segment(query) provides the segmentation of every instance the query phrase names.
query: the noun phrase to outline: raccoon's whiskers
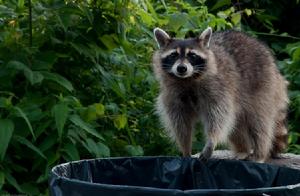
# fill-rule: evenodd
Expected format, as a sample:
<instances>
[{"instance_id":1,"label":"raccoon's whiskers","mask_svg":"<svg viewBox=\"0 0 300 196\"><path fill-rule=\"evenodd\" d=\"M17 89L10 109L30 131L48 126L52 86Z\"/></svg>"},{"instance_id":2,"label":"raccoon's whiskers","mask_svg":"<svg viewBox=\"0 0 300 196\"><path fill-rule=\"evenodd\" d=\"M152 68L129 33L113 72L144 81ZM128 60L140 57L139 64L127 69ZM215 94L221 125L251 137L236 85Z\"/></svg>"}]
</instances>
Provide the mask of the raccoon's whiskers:
<instances>
[{"instance_id":1,"label":"raccoon's whiskers","mask_svg":"<svg viewBox=\"0 0 300 196\"><path fill-rule=\"evenodd\" d=\"M194 69L194 71L192 72L197 73L204 73L204 70L202 69Z\"/></svg>"},{"instance_id":2,"label":"raccoon's whiskers","mask_svg":"<svg viewBox=\"0 0 300 196\"><path fill-rule=\"evenodd\" d=\"M203 73L205 71L203 70L195 70L192 72L197 73Z\"/></svg>"}]
</instances>

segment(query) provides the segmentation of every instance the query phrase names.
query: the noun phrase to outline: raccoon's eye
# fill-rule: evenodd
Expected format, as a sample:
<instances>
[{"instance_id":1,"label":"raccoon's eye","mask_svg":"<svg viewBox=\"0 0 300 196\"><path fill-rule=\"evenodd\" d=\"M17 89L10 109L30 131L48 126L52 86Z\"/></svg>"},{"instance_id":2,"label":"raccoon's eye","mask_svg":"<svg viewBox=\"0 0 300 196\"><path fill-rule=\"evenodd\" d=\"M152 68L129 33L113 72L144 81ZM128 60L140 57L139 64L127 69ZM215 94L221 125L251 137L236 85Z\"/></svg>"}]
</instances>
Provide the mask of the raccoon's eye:
<instances>
[{"instance_id":1,"label":"raccoon's eye","mask_svg":"<svg viewBox=\"0 0 300 196\"><path fill-rule=\"evenodd\" d=\"M192 59L196 59L200 57L194 53L191 52L187 54L188 57Z\"/></svg>"},{"instance_id":2,"label":"raccoon's eye","mask_svg":"<svg viewBox=\"0 0 300 196\"><path fill-rule=\"evenodd\" d=\"M204 59L200 56L194 53L190 52L187 54L187 56L190 62L193 66L198 66L202 65L201 66L205 64L205 59Z\"/></svg>"},{"instance_id":3,"label":"raccoon's eye","mask_svg":"<svg viewBox=\"0 0 300 196\"><path fill-rule=\"evenodd\" d=\"M180 55L176 52L173 52L171 53L167 56L164 58L162 58L162 67L165 69L171 69L172 65L175 63L179 56Z\"/></svg>"},{"instance_id":4,"label":"raccoon's eye","mask_svg":"<svg viewBox=\"0 0 300 196\"><path fill-rule=\"evenodd\" d=\"M174 58L178 57L179 54L176 52L172 52L169 56L168 54L168 58Z\"/></svg>"}]
</instances>

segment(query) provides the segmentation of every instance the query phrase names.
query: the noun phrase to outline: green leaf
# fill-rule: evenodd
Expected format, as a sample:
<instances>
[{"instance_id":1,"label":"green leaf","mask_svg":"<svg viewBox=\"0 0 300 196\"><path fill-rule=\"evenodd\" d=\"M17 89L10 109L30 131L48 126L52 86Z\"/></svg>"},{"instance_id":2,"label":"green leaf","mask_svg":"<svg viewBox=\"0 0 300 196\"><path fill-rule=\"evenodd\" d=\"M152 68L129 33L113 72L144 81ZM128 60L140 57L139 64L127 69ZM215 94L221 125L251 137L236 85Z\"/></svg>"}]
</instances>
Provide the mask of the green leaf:
<instances>
[{"instance_id":1,"label":"green leaf","mask_svg":"<svg viewBox=\"0 0 300 196\"><path fill-rule=\"evenodd\" d=\"M117 115L114 120L114 126L119 130L125 128L125 127L127 124L127 116L124 114L120 115Z\"/></svg>"},{"instance_id":2,"label":"green leaf","mask_svg":"<svg viewBox=\"0 0 300 196\"><path fill-rule=\"evenodd\" d=\"M99 154L100 152L101 157L109 157L110 155L110 149L104 144L100 142L97 143L97 145L99 150Z\"/></svg>"},{"instance_id":3,"label":"green leaf","mask_svg":"<svg viewBox=\"0 0 300 196\"><path fill-rule=\"evenodd\" d=\"M89 122L92 121L96 120L98 118L103 116L104 115L105 107L104 105L99 103L94 103L96 104L93 104L82 110L81 115L85 121Z\"/></svg>"},{"instance_id":4,"label":"green leaf","mask_svg":"<svg viewBox=\"0 0 300 196\"><path fill-rule=\"evenodd\" d=\"M2 190L2 186L4 185L5 181L5 175L1 170L0 172L0 190Z\"/></svg>"},{"instance_id":5,"label":"green leaf","mask_svg":"<svg viewBox=\"0 0 300 196\"><path fill-rule=\"evenodd\" d=\"M51 152L47 152L47 163L48 165L52 165L56 162L57 162L60 157L61 157L59 153L54 152L50 151Z\"/></svg>"},{"instance_id":6,"label":"green leaf","mask_svg":"<svg viewBox=\"0 0 300 196\"><path fill-rule=\"evenodd\" d=\"M231 15L231 20L234 25L236 25L240 23L241 19L241 14L239 13L235 13Z\"/></svg>"},{"instance_id":7,"label":"green leaf","mask_svg":"<svg viewBox=\"0 0 300 196\"><path fill-rule=\"evenodd\" d=\"M102 74L104 83L106 87L113 90L116 94L122 98L125 98L126 94L126 90L123 83L122 82L118 82L116 79L116 78L111 77L114 76L110 73L106 71L99 65L97 65L97 67L101 73Z\"/></svg>"},{"instance_id":8,"label":"green leaf","mask_svg":"<svg viewBox=\"0 0 300 196\"><path fill-rule=\"evenodd\" d=\"M0 160L3 160L6 153L6 151L10 142L14 129L14 125L12 121L8 119L0 119L0 153Z\"/></svg>"},{"instance_id":9,"label":"green leaf","mask_svg":"<svg viewBox=\"0 0 300 196\"><path fill-rule=\"evenodd\" d=\"M63 129L67 119L69 111L69 109L66 103L60 103L56 105L52 108L52 114L55 119L56 127L58 131L59 140L61 140L63 132Z\"/></svg>"},{"instance_id":10,"label":"green leaf","mask_svg":"<svg viewBox=\"0 0 300 196\"><path fill-rule=\"evenodd\" d=\"M72 13L73 9L71 12L67 11L67 9L61 9L63 10L59 10L59 12L57 12L56 11L55 16L57 16L57 20L60 25L64 30L65 31L67 31L68 27L72 26L74 18L73 11Z\"/></svg>"},{"instance_id":11,"label":"green leaf","mask_svg":"<svg viewBox=\"0 0 300 196\"><path fill-rule=\"evenodd\" d=\"M0 108L6 108L6 100L8 100L4 97L0 97Z\"/></svg>"},{"instance_id":12,"label":"green leaf","mask_svg":"<svg viewBox=\"0 0 300 196\"><path fill-rule=\"evenodd\" d=\"M94 23L94 16L91 9L88 8L90 7L81 7L82 14L83 12L85 17L86 15L86 17L91 25L95 24Z\"/></svg>"},{"instance_id":13,"label":"green leaf","mask_svg":"<svg viewBox=\"0 0 300 196\"><path fill-rule=\"evenodd\" d=\"M148 25L146 26L151 26L154 21L152 15L142 9L139 9L137 12L144 24Z\"/></svg>"},{"instance_id":14,"label":"green leaf","mask_svg":"<svg viewBox=\"0 0 300 196\"><path fill-rule=\"evenodd\" d=\"M103 104L99 103L94 103L96 104L93 104L96 110L96 113L98 117L100 117L104 115L105 110L105 106Z\"/></svg>"},{"instance_id":15,"label":"green leaf","mask_svg":"<svg viewBox=\"0 0 300 196\"><path fill-rule=\"evenodd\" d=\"M44 71L48 71L51 70L51 69L56 61L57 61L58 55L54 51L48 50L39 52L34 56L33 61L31 68L34 70Z\"/></svg>"},{"instance_id":16,"label":"green leaf","mask_svg":"<svg viewBox=\"0 0 300 196\"><path fill-rule=\"evenodd\" d=\"M70 121L74 123L74 124L82 129L88 133L89 133L94 136L101 140L104 140L104 138L92 127L87 123L82 120L78 115L73 115L69 117Z\"/></svg>"},{"instance_id":17,"label":"green leaf","mask_svg":"<svg viewBox=\"0 0 300 196\"><path fill-rule=\"evenodd\" d=\"M142 147L138 145L138 146L131 145L127 145L125 148L128 153L132 156L141 156L145 153L144 152Z\"/></svg>"},{"instance_id":18,"label":"green leaf","mask_svg":"<svg viewBox=\"0 0 300 196\"><path fill-rule=\"evenodd\" d=\"M84 108L80 114L83 119L87 122L90 122L96 120L97 118L96 110L94 106L92 105L91 105L86 108Z\"/></svg>"},{"instance_id":19,"label":"green leaf","mask_svg":"<svg viewBox=\"0 0 300 196\"><path fill-rule=\"evenodd\" d=\"M19 114L26 122L26 124L27 124L30 131L35 141L36 138L33 130L33 129L29 120L26 115L22 110L22 109L16 106L14 106L14 108Z\"/></svg>"},{"instance_id":20,"label":"green leaf","mask_svg":"<svg viewBox=\"0 0 300 196\"><path fill-rule=\"evenodd\" d=\"M76 147L76 145L72 144L74 143L69 142L67 143L63 146L62 152L64 152L69 156L70 160L67 161L72 161L79 160L80 158L80 156Z\"/></svg>"},{"instance_id":21,"label":"green leaf","mask_svg":"<svg viewBox=\"0 0 300 196\"><path fill-rule=\"evenodd\" d=\"M49 166L50 164L48 161L48 164L45 168L44 174L40 175L38 179L37 178L36 183L40 183L38 184L42 183L46 183L49 177L49 173L51 169ZM45 194L43 195L47 195L49 194ZM39 195L41 195L40 193Z\"/></svg>"},{"instance_id":22,"label":"green leaf","mask_svg":"<svg viewBox=\"0 0 300 196\"><path fill-rule=\"evenodd\" d=\"M9 184L13 186L15 188L16 188L17 191L22 193L23 191L17 181L9 172L5 172L5 178L8 183Z\"/></svg>"},{"instance_id":23,"label":"green leaf","mask_svg":"<svg viewBox=\"0 0 300 196\"><path fill-rule=\"evenodd\" d=\"M94 140L90 139L92 138L87 138L85 142L84 141L83 145L90 153L96 155L94 156L99 157L98 154L98 149L97 145Z\"/></svg>"},{"instance_id":24,"label":"green leaf","mask_svg":"<svg viewBox=\"0 0 300 196\"><path fill-rule=\"evenodd\" d=\"M32 85L37 84L35 83L40 83L43 79L44 78L42 74L38 71L32 71L28 66L21 62L17 61L10 61L9 63L8 61L7 67L12 68L16 70L23 71L24 75L29 81L31 84Z\"/></svg>"},{"instance_id":25,"label":"green leaf","mask_svg":"<svg viewBox=\"0 0 300 196\"><path fill-rule=\"evenodd\" d=\"M0 108L7 108L11 106L12 105L11 101L12 97L7 98L3 97L0 97Z\"/></svg>"},{"instance_id":26,"label":"green leaf","mask_svg":"<svg viewBox=\"0 0 300 196\"><path fill-rule=\"evenodd\" d=\"M181 12L173 14L172 14L170 18L170 20L168 26L171 30L176 31L177 31L184 25L188 22L189 18L187 13L179 13Z\"/></svg>"},{"instance_id":27,"label":"green leaf","mask_svg":"<svg viewBox=\"0 0 300 196\"><path fill-rule=\"evenodd\" d=\"M93 55L94 55L89 47L83 44L78 43L70 42L70 44L78 53L87 57L91 59L95 58L94 57Z\"/></svg>"},{"instance_id":28,"label":"green leaf","mask_svg":"<svg viewBox=\"0 0 300 196\"><path fill-rule=\"evenodd\" d=\"M293 56L291 57L293 57L293 61L300 61L300 46L293 52Z\"/></svg>"},{"instance_id":29,"label":"green leaf","mask_svg":"<svg viewBox=\"0 0 300 196\"><path fill-rule=\"evenodd\" d=\"M45 80L49 80L57 83L69 91L73 91L73 87L71 83L65 78L60 75L55 73L45 72L41 72L43 75Z\"/></svg>"},{"instance_id":30,"label":"green leaf","mask_svg":"<svg viewBox=\"0 0 300 196\"><path fill-rule=\"evenodd\" d=\"M157 14L152 4L153 3L148 0L145 1L145 2L147 6L147 8L150 12L152 16L156 19L158 18L157 15Z\"/></svg>"},{"instance_id":31,"label":"green leaf","mask_svg":"<svg viewBox=\"0 0 300 196\"><path fill-rule=\"evenodd\" d=\"M26 146L35 152L42 157L42 158L47 159L43 153L35 146L28 140L26 138L19 136L14 136L14 139L20 143Z\"/></svg>"},{"instance_id":32,"label":"green leaf","mask_svg":"<svg viewBox=\"0 0 300 196\"><path fill-rule=\"evenodd\" d=\"M247 16L249 16L253 13L252 12L251 10L246 8L245 10L244 8L244 12L245 12Z\"/></svg>"},{"instance_id":33,"label":"green leaf","mask_svg":"<svg viewBox=\"0 0 300 196\"><path fill-rule=\"evenodd\" d=\"M97 158L102 157L108 157L110 155L110 151L108 147L102 143L100 142L97 143L93 140L89 138L86 141L84 146L85 146L90 153L95 155Z\"/></svg>"},{"instance_id":34,"label":"green leaf","mask_svg":"<svg viewBox=\"0 0 300 196\"><path fill-rule=\"evenodd\" d=\"M295 50L299 48L300 44L300 42L295 42L297 43L287 44L285 49L283 50L286 52L290 55L292 55L292 54Z\"/></svg>"},{"instance_id":35,"label":"green leaf","mask_svg":"<svg viewBox=\"0 0 300 196\"><path fill-rule=\"evenodd\" d=\"M27 183L21 184L21 186L20 186L23 191L23 193L27 194L28 195L43 195L39 192L38 185L37 187L36 182L30 182L32 183L25 182Z\"/></svg>"},{"instance_id":36,"label":"green leaf","mask_svg":"<svg viewBox=\"0 0 300 196\"><path fill-rule=\"evenodd\" d=\"M230 5L231 4L231 0L219 0L215 2L217 3L209 10L212 11L221 7L225 6L226 5Z\"/></svg>"},{"instance_id":37,"label":"green leaf","mask_svg":"<svg viewBox=\"0 0 300 196\"><path fill-rule=\"evenodd\" d=\"M26 78L30 81L31 85L38 84L36 83L41 83L44 78L42 74L38 71L34 71L24 70L24 74Z\"/></svg>"},{"instance_id":38,"label":"green leaf","mask_svg":"<svg viewBox=\"0 0 300 196\"><path fill-rule=\"evenodd\" d=\"M224 11L220 11L217 13L217 17L218 16L221 18L227 19L228 17L228 13L227 15Z\"/></svg>"},{"instance_id":39,"label":"green leaf","mask_svg":"<svg viewBox=\"0 0 300 196\"><path fill-rule=\"evenodd\" d=\"M113 50L113 49L118 47L118 45L117 40L118 40L116 35L115 34L112 34L108 35L104 35L99 38L101 41L106 47L109 51Z\"/></svg>"},{"instance_id":40,"label":"green leaf","mask_svg":"<svg viewBox=\"0 0 300 196\"><path fill-rule=\"evenodd\" d=\"M14 60L10 61L7 63L7 67L10 68L17 70L23 71L26 70L32 71L27 67L29 66L27 66L23 63L19 61L15 61Z\"/></svg>"},{"instance_id":41,"label":"green leaf","mask_svg":"<svg viewBox=\"0 0 300 196\"><path fill-rule=\"evenodd\" d=\"M18 7L19 9L23 9L24 7L24 0L18 0Z\"/></svg>"},{"instance_id":42,"label":"green leaf","mask_svg":"<svg viewBox=\"0 0 300 196\"><path fill-rule=\"evenodd\" d=\"M51 135L47 135L47 137L43 138L43 142L42 140L38 147L42 152L46 152L44 151L48 150L53 147L57 144L57 136L54 134L49 134Z\"/></svg>"}]
</instances>

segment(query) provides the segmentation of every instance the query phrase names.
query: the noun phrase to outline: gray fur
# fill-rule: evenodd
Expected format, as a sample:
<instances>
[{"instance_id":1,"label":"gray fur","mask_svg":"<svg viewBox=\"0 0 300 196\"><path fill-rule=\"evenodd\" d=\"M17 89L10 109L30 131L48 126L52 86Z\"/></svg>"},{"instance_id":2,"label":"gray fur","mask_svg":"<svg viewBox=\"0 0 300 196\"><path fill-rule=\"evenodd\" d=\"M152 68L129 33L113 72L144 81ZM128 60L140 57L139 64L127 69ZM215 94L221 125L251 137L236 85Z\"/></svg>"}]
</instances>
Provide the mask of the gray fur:
<instances>
[{"instance_id":1,"label":"gray fur","mask_svg":"<svg viewBox=\"0 0 300 196\"><path fill-rule=\"evenodd\" d=\"M160 38L160 43L166 43L153 55L153 66L155 74L160 84L160 94L157 100L157 110L165 127L175 140L184 156L191 156L192 135L195 124L200 120L205 127L206 144L201 154L200 159L208 159L218 143L228 142L238 158L244 158L255 161L264 162L271 155L275 156L286 147L286 141L287 131L284 125L288 101L287 92L287 82L280 74L275 64L273 56L267 47L255 39L243 33L234 31L217 32L201 40L201 35L197 38L193 38L182 40L170 38L164 34L167 41ZM187 51L193 50L200 54L205 61L205 68L200 72L186 78L177 77L162 68L162 55L170 50L183 51L182 47ZM186 57L182 57L177 63L187 62Z\"/></svg>"}]
</instances>

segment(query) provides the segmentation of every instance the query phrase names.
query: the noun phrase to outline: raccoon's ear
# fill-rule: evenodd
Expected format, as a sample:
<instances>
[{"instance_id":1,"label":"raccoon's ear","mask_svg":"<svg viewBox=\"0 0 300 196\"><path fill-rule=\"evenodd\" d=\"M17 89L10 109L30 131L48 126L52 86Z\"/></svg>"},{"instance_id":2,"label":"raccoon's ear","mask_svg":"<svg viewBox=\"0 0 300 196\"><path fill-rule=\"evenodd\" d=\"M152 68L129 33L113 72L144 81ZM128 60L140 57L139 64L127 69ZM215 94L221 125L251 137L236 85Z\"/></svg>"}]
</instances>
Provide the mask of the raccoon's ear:
<instances>
[{"instance_id":1,"label":"raccoon's ear","mask_svg":"<svg viewBox=\"0 0 300 196\"><path fill-rule=\"evenodd\" d=\"M203 31L199 37L199 40L202 42L203 46L209 48L211 36L212 36L212 29L213 28L209 27Z\"/></svg>"},{"instance_id":2,"label":"raccoon's ear","mask_svg":"<svg viewBox=\"0 0 300 196\"><path fill-rule=\"evenodd\" d=\"M166 46L170 40L170 36L163 30L159 28L155 28L153 31L154 35L159 47L161 48L162 47Z\"/></svg>"}]
</instances>

